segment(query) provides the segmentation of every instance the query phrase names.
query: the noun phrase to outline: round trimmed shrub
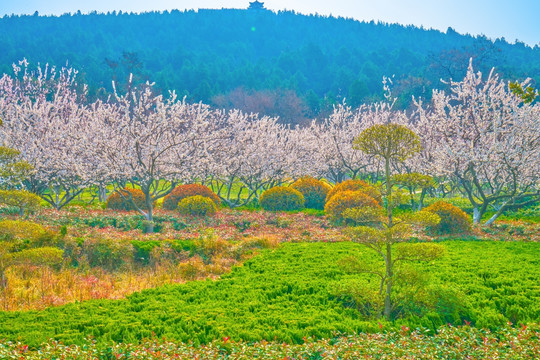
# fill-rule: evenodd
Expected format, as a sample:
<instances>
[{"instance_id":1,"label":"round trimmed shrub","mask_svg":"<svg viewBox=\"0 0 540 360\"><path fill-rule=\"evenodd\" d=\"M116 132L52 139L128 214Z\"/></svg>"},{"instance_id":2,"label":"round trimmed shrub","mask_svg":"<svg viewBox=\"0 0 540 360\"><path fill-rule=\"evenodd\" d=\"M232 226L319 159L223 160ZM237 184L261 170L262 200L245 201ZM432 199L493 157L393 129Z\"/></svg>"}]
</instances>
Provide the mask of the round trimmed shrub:
<instances>
[{"instance_id":1,"label":"round trimmed shrub","mask_svg":"<svg viewBox=\"0 0 540 360\"><path fill-rule=\"evenodd\" d=\"M302 210L304 207L305 199L301 192L293 188L290 187L278 186L265 191L260 197L259 202L262 208L268 211L283 211Z\"/></svg>"},{"instance_id":2,"label":"round trimmed shrub","mask_svg":"<svg viewBox=\"0 0 540 360\"><path fill-rule=\"evenodd\" d=\"M200 217L209 216L215 214L217 210L217 205L210 198L199 195L191 196L182 199L178 204L178 211L183 215L202 216Z\"/></svg>"},{"instance_id":3,"label":"round trimmed shrub","mask_svg":"<svg viewBox=\"0 0 540 360\"><path fill-rule=\"evenodd\" d=\"M188 197L193 196L199 195L211 199L218 207L221 203L220 199L211 189L206 186L199 184L187 184L175 187L171 193L164 197L163 204L163 209L168 210L175 210L177 207L180 201Z\"/></svg>"},{"instance_id":4,"label":"round trimmed shrub","mask_svg":"<svg viewBox=\"0 0 540 360\"><path fill-rule=\"evenodd\" d=\"M126 188L126 189L117 190L111 194L107 200L107 207L108 209L128 211L133 211L138 210L133 205L129 199L132 198L136 206L141 209L146 209L146 199L144 193L139 189ZM122 195L118 193L122 191Z\"/></svg>"},{"instance_id":5,"label":"round trimmed shrub","mask_svg":"<svg viewBox=\"0 0 540 360\"><path fill-rule=\"evenodd\" d=\"M292 184L291 187L292 188L299 191L304 196L305 202L304 206L307 208L323 210L328 193L332 190L331 186L317 179L310 177L303 177Z\"/></svg>"},{"instance_id":6,"label":"round trimmed shrub","mask_svg":"<svg viewBox=\"0 0 540 360\"><path fill-rule=\"evenodd\" d=\"M468 215L461 209L449 203L442 201L437 201L423 210L428 211L438 215L441 219L438 224L429 228L428 230L434 233L441 234L462 233L471 231L471 222Z\"/></svg>"},{"instance_id":7,"label":"round trimmed shrub","mask_svg":"<svg viewBox=\"0 0 540 360\"><path fill-rule=\"evenodd\" d=\"M382 204L382 198L379 190L373 186L362 180L354 180L350 179L337 184L327 195L326 202L328 202L332 197L338 193L345 191L359 191L364 193L368 196L376 200L380 206Z\"/></svg>"},{"instance_id":8,"label":"round trimmed shrub","mask_svg":"<svg viewBox=\"0 0 540 360\"><path fill-rule=\"evenodd\" d=\"M341 191L330 198L326 204L324 209L326 214L332 221L339 222L343 221L343 213L348 209L368 207L376 208L380 208L379 203L373 198L361 191Z\"/></svg>"}]
</instances>

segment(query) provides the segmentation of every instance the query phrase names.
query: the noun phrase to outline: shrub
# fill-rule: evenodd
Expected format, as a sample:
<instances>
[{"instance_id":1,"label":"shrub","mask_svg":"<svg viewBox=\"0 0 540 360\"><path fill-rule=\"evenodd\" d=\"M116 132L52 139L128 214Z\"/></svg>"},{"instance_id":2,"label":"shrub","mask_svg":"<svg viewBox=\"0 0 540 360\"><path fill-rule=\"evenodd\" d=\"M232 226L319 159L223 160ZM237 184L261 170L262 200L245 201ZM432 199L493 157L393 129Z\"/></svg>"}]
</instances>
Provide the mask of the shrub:
<instances>
[{"instance_id":1,"label":"shrub","mask_svg":"<svg viewBox=\"0 0 540 360\"><path fill-rule=\"evenodd\" d=\"M341 191L330 198L325 205L325 213L332 221L339 222L344 221L343 214L347 209L367 207L380 208L379 203L373 198L361 191Z\"/></svg>"},{"instance_id":2,"label":"shrub","mask_svg":"<svg viewBox=\"0 0 540 360\"><path fill-rule=\"evenodd\" d=\"M306 208L323 210L328 193L332 190L331 186L317 179L310 177L303 177L291 185L292 188L299 191L304 196Z\"/></svg>"},{"instance_id":3,"label":"shrub","mask_svg":"<svg viewBox=\"0 0 540 360\"><path fill-rule=\"evenodd\" d=\"M194 196L190 196L181 200L178 204L178 209L180 213L184 215L201 216L207 216L215 214L217 210L217 206L210 198L199 195Z\"/></svg>"},{"instance_id":4,"label":"shrub","mask_svg":"<svg viewBox=\"0 0 540 360\"><path fill-rule=\"evenodd\" d=\"M199 195L210 199L214 202L216 206L220 206L221 202L219 198L211 189L206 186L199 184L188 184L182 185L176 187L171 193L164 197L163 204L163 209L170 210L174 210L177 208L180 201L188 197Z\"/></svg>"},{"instance_id":5,"label":"shrub","mask_svg":"<svg viewBox=\"0 0 540 360\"><path fill-rule=\"evenodd\" d=\"M80 251L76 254L84 258L91 267L99 267L110 270L116 270L120 268L125 264L130 264L133 259L133 247L130 242L107 238L89 238L80 242ZM72 259L72 261L79 263L81 259Z\"/></svg>"},{"instance_id":6,"label":"shrub","mask_svg":"<svg viewBox=\"0 0 540 360\"><path fill-rule=\"evenodd\" d=\"M280 186L281 187L275 187L263 192L259 200L261 207L268 211L285 211L300 210L304 208L304 197L301 192L293 188Z\"/></svg>"},{"instance_id":7,"label":"shrub","mask_svg":"<svg viewBox=\"0 0 540 360\"><path fill-rule=\"evenodd\" d=\"M23 215L25 211L34 212L39 209L41 201L40 197L30 192L23 190L0 190L0 203L8 206L15 207L19 208L19 215Z\"/></svg>"},{"instance_id":8,"label":"shrub","mask_svg":"<svg viewBox=\"0 0 540 360\"><path fill-rule=\"evenodd\" d=\"M138 208L142 209L146 209L146 198L142 190L138 189L127 188L125 189L121 189L114 192L110 195L107 201L107 207L108 209L128 211L134 211L138 209L133 206L130 200L131 198L134 203Z\"/></svg>"},{"instance_id":9,"label":"shrub","mask_svg":"<svg viewBox=\"0 0 540 360\"><path fill-rule=\"evenodd\" d=\"M449 203L442 201L437 201L423 210L437 214L441 219L438 224L429 228L429 231L439 234L448 234L469 232L471 229L471 223L468 215L459 208Z\"/></svg>"},{"instance_id":10,"label":"shrub","mask_svg":"<svg viewBox=\"0 0 540 360\"><path fill-rule=\"evenodd\" d=\"M347 191L359 191L376 200L379 205L382 205L382 198L379 190L373 186L362 180L347 180L337 184L328 194L326 198L326 203L335 195L340 192Z\"/></svg>"},{"instance_id":11,"label":"shrub","mask_svg":"<svg viewBox=\"0 0 540 360\"><path fill-rule=\"evenodd\" d=\"M55 233L39 224L27 221L9 220L0 221L0 241L7 241L16 243L16 248L21 249L32 247L36 247L53 245L55 240Z\"/></svg>"}]
</instances>

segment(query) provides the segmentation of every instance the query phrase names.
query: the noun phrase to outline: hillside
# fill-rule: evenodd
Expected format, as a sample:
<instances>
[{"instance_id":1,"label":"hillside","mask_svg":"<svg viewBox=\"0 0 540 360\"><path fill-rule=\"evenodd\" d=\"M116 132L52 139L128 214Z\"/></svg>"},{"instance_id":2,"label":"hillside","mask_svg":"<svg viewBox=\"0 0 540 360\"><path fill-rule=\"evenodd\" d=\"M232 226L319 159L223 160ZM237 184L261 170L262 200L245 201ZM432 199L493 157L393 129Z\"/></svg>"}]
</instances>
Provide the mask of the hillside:
<instances>
[{"instance_id":1,"label":"hillside","mask_svg":"<svg viewBox=\"0 0 540 360\"><path fill-rule=\"evenodd\" d=\"M361 22L349 19L281 12L224 9L216 10L157 12L138 14L119 13L51 16L5 16L0 21L0 73L11 73L11 64L22 59L61 66L68 64L80 70L82 79L90 84L90 94L95 97L111 90L112 78L124 84L129 73L134 73L137 81L153 80L162 91L173 89L191 101L201 101L222 107L235 107L284 117L291 122L326 114L333 104L346 100L352 106L382 97L382 77L395 75L393 88L401 107L408 106L411 94L429 96L430 88L442 86L440 79L462 79L470 57L474 57L475 69L486 72L493 66L506 79L521 79L528 76L540 82L540 47L529 48L522 43L510 44L501 38L493 42L484 37L461 35L449 28L446 33L407 26Z\"/></svg>"}]
</instances>

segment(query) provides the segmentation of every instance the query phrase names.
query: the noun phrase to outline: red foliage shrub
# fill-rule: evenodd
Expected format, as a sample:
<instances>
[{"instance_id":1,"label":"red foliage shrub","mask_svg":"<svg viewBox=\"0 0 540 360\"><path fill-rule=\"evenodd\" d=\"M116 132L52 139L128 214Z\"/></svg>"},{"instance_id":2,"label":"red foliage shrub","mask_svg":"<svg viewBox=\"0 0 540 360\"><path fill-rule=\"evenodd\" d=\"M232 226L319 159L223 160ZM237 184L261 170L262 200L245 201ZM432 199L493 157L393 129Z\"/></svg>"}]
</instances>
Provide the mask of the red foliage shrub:
<instances>
[{"instance_id":1,"label":"red foliage shrub","mask_svg":"<svg viewBox=\"0 0 540 360\"><path fill-rule=\"evenodd\" d=\"M218 207L221 203L219 197L206 186L199 184L187 184L185 185L181 185L176 187L171 193L164 197L163 204L163 209L170 210L174 210L178 207L178 203L185 198L198 195L211 199Z\"/></svg>"}]
</instances>

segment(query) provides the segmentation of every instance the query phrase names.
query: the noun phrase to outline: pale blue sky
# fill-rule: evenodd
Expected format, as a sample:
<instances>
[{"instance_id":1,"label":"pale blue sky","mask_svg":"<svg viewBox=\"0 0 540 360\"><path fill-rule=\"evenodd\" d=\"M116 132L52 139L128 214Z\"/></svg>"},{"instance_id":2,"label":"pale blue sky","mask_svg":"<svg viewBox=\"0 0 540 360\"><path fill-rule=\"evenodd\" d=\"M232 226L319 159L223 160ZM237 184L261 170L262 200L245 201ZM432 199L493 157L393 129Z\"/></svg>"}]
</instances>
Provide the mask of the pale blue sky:
<instances>
[{"instance_id":1,"label":"pale blue sky","mask_svg":"<svg viewBox=\"0 0 540 360\"><path fill-rule=\"evenodd\" d=\"M445 31L449 26L461 33L483 34L492 39L503 37L511 43L517 39L531 45L540 44L540 0L296 0L266 0L266 7L273 10L294 10L303 14L315 13L355 18L359 20L379 20L392 23L411 24ZM248 6L248 0L144 0L0 0L0 16L7 14L31 14L38 10L40 14L59 14L81 10L84 14L93 10L100 12L117 10L137 12L155 10L214 8L244 8Z\"/></svg>"}]
</instances>

